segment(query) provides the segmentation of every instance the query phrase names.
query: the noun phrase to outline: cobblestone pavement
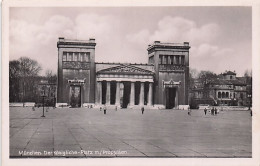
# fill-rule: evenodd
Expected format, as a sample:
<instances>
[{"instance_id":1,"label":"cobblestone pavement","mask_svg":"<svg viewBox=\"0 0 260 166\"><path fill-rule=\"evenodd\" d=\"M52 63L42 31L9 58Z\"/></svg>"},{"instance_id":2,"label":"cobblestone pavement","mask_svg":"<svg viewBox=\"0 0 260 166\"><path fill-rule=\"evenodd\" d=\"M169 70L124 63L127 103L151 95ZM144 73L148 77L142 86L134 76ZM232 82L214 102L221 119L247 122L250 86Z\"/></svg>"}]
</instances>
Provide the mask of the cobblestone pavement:
<instances>
[{"instance_id":1,"label":"cobblestone pavement","mask_svg":"<svg viewBox=\"0 0 260 166\"><path fill-rule=\"evenodd\" d=\"M117 110L107 110L107 115L97 109L75 108L55 108L57 109L50 108L45 114L45 118L41 117L42 113L42 108L37 108L32 112L32 108L10 107L10 157L204 157L202 158L211 157L251 157L252 136L250 111L221 111L216 117L209 114L205 116L203 110L193 110L190 117L185 110L145 110L143 116L140 110L121 109Z\"/></svg>"}]
</instances>

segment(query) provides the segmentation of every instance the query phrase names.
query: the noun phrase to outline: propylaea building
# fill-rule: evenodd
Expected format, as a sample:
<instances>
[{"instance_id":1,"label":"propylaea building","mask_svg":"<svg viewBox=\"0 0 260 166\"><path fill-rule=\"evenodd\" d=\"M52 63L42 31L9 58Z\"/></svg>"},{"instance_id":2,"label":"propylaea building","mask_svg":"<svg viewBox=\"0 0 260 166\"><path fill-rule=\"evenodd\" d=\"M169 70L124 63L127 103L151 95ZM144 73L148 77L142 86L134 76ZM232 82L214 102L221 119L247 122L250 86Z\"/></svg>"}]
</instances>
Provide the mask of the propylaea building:
<instances>
[{"instance_id":1,"label":"propylaea building","mask_svg":"<svg viewBox=\"0 0 260 166\"><path fill-rule=\"evenodd\" d=\"M189 51L190 47L188 42L180 43L163 43L156 41L147 48L148 54L147 58L149 63L145 64L115 63L101 63L95 62L95 48L96 44L95 39L83 40L71 40L60 37L57 43L58 51L58 75L57 106L62 106L67 105L73 107L78 107L99 106L103 105L110 106L115 106L123 108L135 108L139 107L162 108L170 109L177 108L181 105L188 105L189 63Z\"/></svg>"}]
</instances>

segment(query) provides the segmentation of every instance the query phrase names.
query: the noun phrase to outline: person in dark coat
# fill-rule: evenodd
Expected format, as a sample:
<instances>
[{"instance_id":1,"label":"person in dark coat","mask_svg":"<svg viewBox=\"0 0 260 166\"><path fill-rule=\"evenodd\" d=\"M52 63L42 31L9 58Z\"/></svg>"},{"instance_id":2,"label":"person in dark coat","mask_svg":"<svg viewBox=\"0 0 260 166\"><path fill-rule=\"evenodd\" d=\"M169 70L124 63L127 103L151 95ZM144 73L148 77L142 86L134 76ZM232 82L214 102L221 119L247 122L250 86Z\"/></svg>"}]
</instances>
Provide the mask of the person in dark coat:
<instances>
[{"instance_id":1,"label":"person in dark coat","mask_svg":"<svg viewBox=\"0 0 260 166\"><path fill-rule=\"evenodd\" d=\"M207 113L207 109L205 107L204 112L206 116Z\"/></svg>"},{"instance_id":2,"label":"person in dark coat","mask_svg":"<svg viewBox=\"0 0 260 166\"><path fill-rule=\"evenodd\" d=\"M216 116L217 114L217 109L215 107L214 112Z\"/></svg>"},{"instance_id":3,"label":"person in dark coat","mask_svg":"<svg viewBox=\"0 0 260 166\"><path fill-rule=\"evenodd\" d=\"M106 114L106 106L104 106L103 110L104 108L104 114Z\"/></svg>"},{"instance_id":4,"label":"person in dark coat","mask_svg":"<svg viewBox=\"0 0 260 166\"><path fill-rule=\"evenodd\" d=\"M211 115L214 115L214 106L211 110Z\"/></svg>"},{"instance_id":5,"label":"person in dark coat","mask_svg":"<svg viewBox=\"0 0 260 166\"><path fill-rule=\"evenodd\" d=\"M142 114L144 113L144 107L141 108Z\"/></svg>"},{"instance_id":6,"label":"person in dark coat","mask_svg":"<svg viewBox=\"0 0 260 166\"><path fill-rule=\"evenodd\" d=\"M191 115L191 110L189 109L188 111L188 115L192 116Z\"/></svg>"}]
</instances>

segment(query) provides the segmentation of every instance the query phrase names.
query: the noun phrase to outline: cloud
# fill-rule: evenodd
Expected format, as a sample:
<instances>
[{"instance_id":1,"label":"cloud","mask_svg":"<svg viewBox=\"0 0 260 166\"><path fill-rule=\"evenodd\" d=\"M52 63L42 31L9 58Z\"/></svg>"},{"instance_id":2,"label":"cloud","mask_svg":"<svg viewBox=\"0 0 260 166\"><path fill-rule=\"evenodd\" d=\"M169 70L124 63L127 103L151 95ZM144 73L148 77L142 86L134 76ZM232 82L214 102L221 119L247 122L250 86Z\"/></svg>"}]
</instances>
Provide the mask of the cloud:
<instances>
[{"instance_id":1,"label":"cloud","mask_svg":"<svg viewBox=\"0 0 260 166\"><path fill-rule=\"evenodd\" d=\"M138 44L143 44L145 43L146 44L150 42L146 39L148 39L150 35L150 32L146 29L143 30L138 32L139 33L134 34L130 34L126 35L126 39L132 43L136 43L135 42Z\"/></svg>"},{"instance_id":2,"label":"cloud","mask_svg":"<svg viewBox=\"0 0 260 166\"><path fill-rule=\"evenodd\" d=\"M220 48L219 46L213 45L207 43L203 43L196 47L197 46L191 47L190 52L190 54L194 57L219 57L228 55L232 55L234 54L234 50L231 48Z\"/></svg>"},{"instance_id":3,"label":"cloud","mask_svg":"<svg viewBox=\"0 0 260 166\"><path fill-rule=\"evenodd\" d=\"M144 24L139 28L140 23L136 22L135 28L131 28L128 23L132 21L132 18L126 19L119 16L105 14L85 13L81 13L72 16L68 14L68 16L55 14L37 22L31 20L30 17L26 18L18 17L10 19L10 42L9 46L10 50L10 60L17 59L22 56L26 56L36 60L41 64L44 70L49 69L56 73L57 69L57 43L58 37L63 37L71 39L80 39L87 40L91 37L95 38L97 43L96 50L96 62L110 62L147 63L147 45L157 40L164 42L184 43L185 41L190 42L191 47L190 52L190 66L199 69L216 71L220 71L227 67L221 64L234 64L238 64L241 66L246 63L247 68L250 68L251 64L248 57L252 53L247 51L247 56L244 53L245 50L251 50L251 40L238 45L239 41L235 41L231 43L222 44L227 36L223 33L228 27L216 24L214 21L201 23L199 24L193 20L180 17L165 16L158 20L154 19L158 23L152 24ZM139 29L135 32L138 27ZM245 43L247 47L245 48Z\"/></svg>"},{"instance_id":4,"label":"cloud","mask_svg":"<svg viewBox=\"0 0 260 166\"><path fill-rule=\"evenodd\" d=\"M209 43L214 41L218 36L220 32L220 29L218 25L214 23L210 23L200 26L197 25L194 21L190 20L180 17L175 17L167 16L165 17L164 17L159 21L157 25L157 29L152 32L150 32L146 30L142 30L134 34L129 34L127 37L128 40L132 42L140 43L144 43L144 41L149 41L150 43L157 40L165 42L181 42L188 41L192 43L194 45L198 45L201 43L205 43L205 42ZM129 36L133 36L132 40ZM136 37L136 36L140 36L141 37Z\"/></svg>"},{"instance_id":5,"label":"cloud","mask_svg":"<svg viewBox=\"0 0 260 166\"><path fill-rule=\"evenodd\" d=\"M10 59L17 59L22 56L26 56L36 60L41 64L44 70L50 69L55 73L57 69L57 51L56 44L59 37L63 37L73 39L82 39L86 40L92 37L98 39L98 46L102 47L107 53L112 54L112 50L116 50L115 46L107 45L108 42L115 41L116 36L111 34L115 31L117 31L118 23L116 18L108 15L104 16L100 16L95 14L80 14L76 16L75 21L67 17L59 15L54 15L48 19L41 25L28 22L29 21L11 19L10 24ZM107 56L104 61L108 60L111 57ZM41 73L44 74L44 71Z\"/></svg>"}]
</instances>

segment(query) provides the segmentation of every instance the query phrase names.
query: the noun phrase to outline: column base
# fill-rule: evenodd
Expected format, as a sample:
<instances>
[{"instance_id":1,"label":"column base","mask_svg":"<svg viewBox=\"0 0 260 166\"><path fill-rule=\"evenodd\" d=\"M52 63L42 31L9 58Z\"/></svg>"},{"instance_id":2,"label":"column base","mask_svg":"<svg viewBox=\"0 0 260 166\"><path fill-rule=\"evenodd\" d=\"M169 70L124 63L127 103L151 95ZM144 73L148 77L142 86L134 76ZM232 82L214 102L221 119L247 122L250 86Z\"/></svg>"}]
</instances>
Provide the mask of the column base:
<instances>
[{"instance_id":1,"label":"column base","mask_svg":"<svg viewBox=\"0 0 260 166\"><path fill-rule=\"evenodd\" d=\"M157 109L165 109L166 108L165 105L159 104L154 104L154 107Z\"/></svg>"},{"instance_id":2,"label":"column base","mask_svg":"<svg viewBox=\"0 0 260 166\"><path fill-rule=\"evenodd\" d=\"M132 105L134 106L129 106L128 109L130 107L130 109L142 109L140 108L144 107L144 109L159 109L157 108L152 105Z\"/></svg>"}]
</instances>

